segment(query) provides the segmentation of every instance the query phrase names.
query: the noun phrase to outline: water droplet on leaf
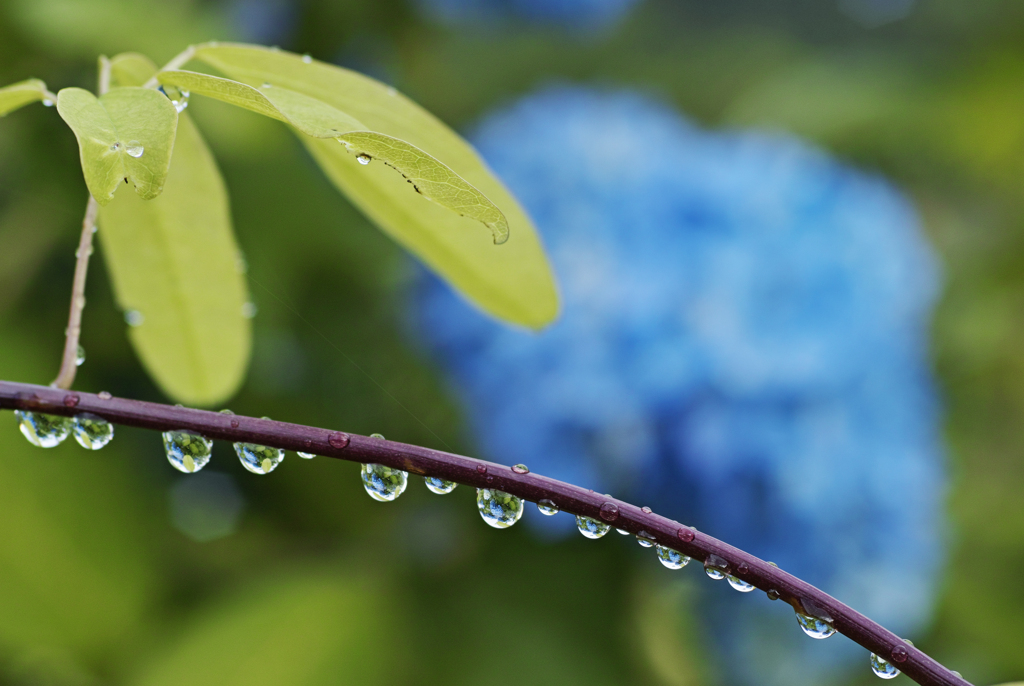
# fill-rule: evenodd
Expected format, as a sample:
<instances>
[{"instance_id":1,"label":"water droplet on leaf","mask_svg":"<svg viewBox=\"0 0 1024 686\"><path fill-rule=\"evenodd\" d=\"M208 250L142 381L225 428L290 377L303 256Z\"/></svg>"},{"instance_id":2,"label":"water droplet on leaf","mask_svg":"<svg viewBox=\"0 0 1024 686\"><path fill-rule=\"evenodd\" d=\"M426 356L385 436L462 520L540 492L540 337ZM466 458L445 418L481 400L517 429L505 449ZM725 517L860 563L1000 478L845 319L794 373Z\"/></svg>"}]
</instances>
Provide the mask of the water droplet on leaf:
<instances>
[{"instance_id":1,"label":"water droplet on leaf","mask_svg":"<svg viewBox=\"0 0 1024 686\"><path fill-rule=\"evenodd\" d=\"M361 476L365 490L373 499L382 502L390 502L399 497L406 490L408 477L407 472L375 463L364 463L361 468Z\"/></svg>"},{"instance_id":2,"label":"water droplet on leaf","mask_svg":"<svg viewBox=\"0 0 1024 686\"><path fill-rule=\"evenodd\" d=\"M872 672L877 676L883 679L890 679L894 678L900 674L899 670L889 662L873 653L870 656L870 664Z\"/></svg>"},{"instance_id":3,"label":"water droplet on leaf","mask_svg":"<svg viewBox=\"0 0 1024 686\"><path fill-rule=\"evenodd\" d=\"M128 325L133 327L137 327L143 324L145 318L143 314L137 310L130 310L124 313L125 320Z\"/></svg>"},{"instance_id":4,"label":"water droplet on leaf","mask_svg":"<svg viewBox=\"0 0 1024 686\"><path fill-rule=\"evenodd\" d=\"M827 621L801 613L796 613L796 618L800 626L807 635L816 639L825 639L835 634L835 630Z\"/></svg>"},{"instance_id":5,"label":"water droplet on leaf","mask_svg":"<svg viewBox=\"0 0 1024 686\"><path fill-rule=\"evenodd\" d=\"M439 477L425 476L424 481L427 489L436 494L446 494L450 493L456 488L457 484L452 481L445 480Z\"/></svg>"},{"instance_id":6,"label":"water droplet on leaf","mask_svg":"<svg viewBox=\"0 0 1024 686\"><path fill-rule=\"evenodd\" d=\"M72 428L72 418L18 410L14 413L20 421L20 430L27 440L33 445L44 448L51 448L57 446L67 438Z\"/></svg>"},{"instance_id":7,"label":"water droplet on leaf","mask_svg":"<svg viewBox=\"0 0 1024 686\"><path fill-rule=\"evenodd\" d=\"M285 450L249 443L233 443L234 448L243 466L252 473L261 475L270 473L280 464L284 457Z\"/></svg>"},{"instance_id":8,"label":"water droplet on leaf","mask_svg":"<svg viewBox=\"0 0 1024 686\"><path fill-rule=\"evenodd\" d=\"M192 473L199 471L209 462L212 453L213 441L204 437L184 431L167 431L162 434L165 453L170 464L181 472Z\"/></svg>"},{"instance_id":9,"label":"water droplet on leaf","mask_svg":"<svg viewBox=\"0 0 1024 686\"><path fill-rule=\"evenodd\" d=\"M656 549L656 553L659 560L666 568L674 570L680 569L686 566L690 561L690 557L672 549L657 544Z\"/></svg>"},{"instance_id":10,"label":"water droplet on leaf","mask_svg":"<svg viewBox=\"0 0 1024 686\"><path fill-rule=\"evenodd\" d=\"M107 421L95 415L87 413L81 413L74 418L72 430L75 440L84 448L91 450L98 450L104 447L114 438L114 427Z\"/></svg>"},{"instance_id":11,"label":"water droplet on leaf","mask_svg":"<svg viewBox=\"0 0 1024 686\"><path fill-rule=\"evenodd\" d=\"M740 592L745 593L752 591L756 588L752 585L732 575L727 575L727 581L732 588Z\"/></svg>"},{"instance_id":12,"label":"water droplet on leaf","mask_svg":"<svg viewBox=\"0 0 1024 686\"><path fill-rule=\"evenodd\" d=\"M125 151L128 155L134 158L140 158L144 153L144 147L138 140L132 140L126 145Z\"/></svg>"},{"instance_id":13,"label":"water droplet on leaf","mask_svg":"<svg viewBox=\"0 0 1024 686\"><path fill-rule=\"evenodd\" d=\"M251 319L255 317L258 311L257 306L252 302L247 302L242 305L241 312L242 316L247 319Z\"/></svg>"},{"instance_id":14,"label":"water droplet on leaf","mask_svg":"<svg viewBox=\"0 0 1024 686\"><path fill-rule=\"evenodd\" d=\"M552 516L560 512L560 510L554 502L549 499L542 499L537 504L538 509L543 515Z\"/></svg>"},{"instance_id":15,"label":"water droplet on leaf","mask_svg":"<svg viewBox=\"0 0 1024 686\"><path fill-rule=\"evenodd\" d=\"M310 54L304 54L302 57L302 61L307 64L311 64L313 60Z\"/></svg>"},{"instance_id":16,"label":"water droplet on leaf","mask_svg":"<svg viewBox=\"0 0 1024 686\"><path fill-rule=\"evenodd\" d=\"M609 525L594 519L577 514L576 518L577 526L581 534L590 539L598 539L607 534L610 529Z\"/></svg>"},{"instance_id":17,"label":"water droplet on leaf","mask_svg":"<svg viewBox=\"0 0 1024 686\"><path fill-rule=\"evenodd\" d=\"M514 525L522 515L524 507L523 502L520 498L498 490L485 488L477 490L477 507L482 517L487 524L495 528L503 529Z\"/></svg>"},{"instance_id":18,"label":"water droplet on leaf","mask_svg":"<svg viewBox=\"0 0 1024 686\"><path fill-rule=\"evenodd\" d=\"M357 156L357 160L360 164L365 166L369 164L371 160L370 156L364 153Z\"/></svg>"}]
</instances>

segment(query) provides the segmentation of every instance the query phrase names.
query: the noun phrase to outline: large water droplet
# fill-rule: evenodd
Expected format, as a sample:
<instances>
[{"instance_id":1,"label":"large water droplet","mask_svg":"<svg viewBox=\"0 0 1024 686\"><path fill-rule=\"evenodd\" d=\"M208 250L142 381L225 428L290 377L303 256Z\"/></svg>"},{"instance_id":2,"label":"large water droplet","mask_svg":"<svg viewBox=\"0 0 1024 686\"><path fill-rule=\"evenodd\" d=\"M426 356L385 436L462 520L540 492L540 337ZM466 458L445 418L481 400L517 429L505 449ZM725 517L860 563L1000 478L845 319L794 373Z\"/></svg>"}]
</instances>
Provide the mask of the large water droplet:
<instances>
[{"instance_id":1,"label":"large water droplet","mask_svg":"<svg viewBox=\"0 0 1024 686\"><path fill-rule=\"evenodd\" d=\"M727 581L732 588L742 593L752 592L756 587L732 575L727 575Z\"/></svg>"},{"instance_id":2,"label":"large water droplet","mask_svg":"<svg viewBox=\"0 0 1024 686\"><path fill-rule=\"evenodd\" d=\"M556 504L549 499L542 499L537 504L537 508L543 515L552 516L560 512L560 510Z\"/></svg>"},{"instance_id":3,"label":"large water droplet","mask_svg":"<svg viewBox=\"0 0 1024 686\"><path fill-rule=\"evenodd\" d=\"M450 493L456 488L457 484L452 481L445 480L439 477L425 476L424 481L427 489L436 494L446 494Z\"/></svg>"},{"instance_id":4,"label":"large water droplet","mask_svg":"<svg viewBox=\"0 0 1024 686\"><path fill-rule=\"evenodd\" d=\"M255 474L267 474L274 470L283 460L285 453L284 449L273 448L250 443L233 443L234 448L243 466L249 471Z\"/></svg>"},{"instance_id":5,"label":"large water droplet","mask_svg":"<svg viewBox=\"0 0 1024 686\"><path fill-rule=\"evenodd\" d=\"M590 539L598 539L607 534L610 529L609 525L597 520L577 514L576 518L577 526L581 534Z\"/></svg>"},{"instance_id":6,"label":"large water droplet","mask_svg":"<svg viewBox=\"0 0 1024 686\"><path fill-rule=\"evenodd\" d=\"M870 663L872 672L877 676L883 679L892 679L899 675L900 671L888 661L873 653L870 656Z\"/></svg>"},{"instance_id":7,"label":"large water droplet","mask_svg":"<svg viewBox=\"0 0 1024 686\"><path fill-rule=\"evenodd\" d=\"M690 561L690 557L672 549L657 544L656 549L656 553L659 560L666 568L676 570L685 567Z\"/></svg>"},{"instance_id":8,"label":"large water droplet","mask_svg":"<svg viewBox=\"0 0 1024 686\"><path fill-rule=\"evenodd\" d=\"M57 446L67 438L72 428L72 419L67 417L18 410L14 412L20 421L20 430L27 440L34 445L43 448L51 448Z\"/></svg>"},{"instance_id":9,"label":"large water droplet","mask_svg":"<svg viewBox=\"0 0 1024 686\"><path fill-rule=\"evenodd\" d=\"M134 158L140 158L144 153L144 147L138 140L132 140L126 145L125 151L128 155Z\"/></svg>"},{"instance_id":10,"label":"large water droplet","mask_svg":"<svg viewBox=\"0 0 1024 686\"><path fill-rule=\"evenodd\" d=\"M835 634L835 630L827 621L801 613L796 613L796 618L800 626L807 635L816 639L825 639Z\"/></svg>"},{"instance_id":11,"label":"large water droplet","mask_svg":"<svg viewBox=\"0 0 1024 686\"><path fill-rule=\"evenodd\" d=\"M367 493L374 499L381 502L390 502L399 497L406 490L408 477L407 472L375 463L364 463L361 468L361 475L364 487Z\"/></svg>"},{"instance_id":12,"label":"large water droplet","mask_svg":"<svg viewBox=\"0 0 1024 686\"><path fill-rule=\"evenodd\" d=\"M522 515L524 507L523 502L520 498L498 490L485 488L477 490L477 507L482 517L487 524L495 528L503 529L514 525Z\"/></svg>"},{"instance_id":13,"label":"large water droplet","mask_svg":"<svg viewBox=\"0 0 1024 686\"><path fill-rule=\"evenodd\" d=\"M716 555L709 555L704 564L705 571L708 577L714 580L720 580L726 577L725 571L728 567L728 563L722 558Z\"/></svg>"},{"instance_id":14,"label":"large water droplet","mask_svg":"<svg viewBox=\"0 0 1024 686\"><path fill-rule=\"evenodd\" d=\"M165 453L171 465L180 471L187 473L199 472L209 461L212 453L213 441L204 437L183 431L169 431L162 434Z\"/></svg>"},{"instance_id":15,"label":"large water droplet","mask_svg":"<svg viewBox=\"0 0 1024 686\"><path fill-rule=\"evenodd\" d=\"M78 345L76 353L76 366L82 366L86 359L86 352L83 346Z\"/></svg>"},{"instance_id":16,"label":"large water droplet","mask_svg":"<svg viewBox=\"0 0 1024 686\"><path fill-rule=\"evenodd\" d=\"M137 327L143 324L145 318L143 314L137 310L130 310L124 313L125 320L128 325L133 327Z\"/></svg>"},{"instance_id":17,"label":"large water droplet","mask_svg":"<svg viewBox=\"0 0 1024 686\"><path fill-rule=\"evenodd\" d=\"M114 438L114 427L107 421L95 415L88 413L81 413L74 418L72 430L75 440L84 448L91 450L98 450L104 447Z\"/></svg>"},{"instance_id":18,"label":"large water droplet","mask_svg":"<svg viewBox=\"0 0 1024 686\"><path fill-rule=\"evenodd\" d=\"M642 547L649 548L654 545L654 539L653 535L646 531L643 530L638 533L636 537L637 541Z\"/></svg>"},{"instance_id":19,"label":"large water droplet","mask_svg":"<svg viewBox=\"0 0 1024 686\"><path fill-rule=\"evenodd\" d=\"M369 164L371 160L370 156L364 153L357 156L357 160L360 164L365 166Z\"/></svg>"}]
</instances>

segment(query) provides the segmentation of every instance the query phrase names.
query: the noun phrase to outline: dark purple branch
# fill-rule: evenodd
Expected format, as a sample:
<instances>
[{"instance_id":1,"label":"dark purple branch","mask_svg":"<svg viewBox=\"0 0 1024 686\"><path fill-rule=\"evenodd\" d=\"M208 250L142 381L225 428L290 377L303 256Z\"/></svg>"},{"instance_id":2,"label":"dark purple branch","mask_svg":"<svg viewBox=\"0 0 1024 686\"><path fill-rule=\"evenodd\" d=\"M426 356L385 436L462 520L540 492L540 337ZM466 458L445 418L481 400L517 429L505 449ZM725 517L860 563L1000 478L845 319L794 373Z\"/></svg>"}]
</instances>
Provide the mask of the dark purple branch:
<instances>
[{"instance_id":1,"label":"dark purple branch","mask_svg":"<svg viewBox=\"0 0 1024 686\"><path fill-rule=\"evenodd\" d=\"M479 488L494 488L530 501L551 500L564 512L590 517L635 534L646 532L657 543L679 551L701 563L716 555L715 566L789 603L797 611L828 621L834 628L868 650L883 657L916 682L925 686L970 686L968 682L884 628L830 596L786 572L710 536L642 508L575 486L532 473L520 474L506 466L426 448L342 432L274 421L64 390L40 386L0 381L0 409L19 409L66 416L87 412L116 424L156 430L186 430L214 439L256 444L364 463L378 463L419 475L433 476Z\"/></svg>"}]
</instances>

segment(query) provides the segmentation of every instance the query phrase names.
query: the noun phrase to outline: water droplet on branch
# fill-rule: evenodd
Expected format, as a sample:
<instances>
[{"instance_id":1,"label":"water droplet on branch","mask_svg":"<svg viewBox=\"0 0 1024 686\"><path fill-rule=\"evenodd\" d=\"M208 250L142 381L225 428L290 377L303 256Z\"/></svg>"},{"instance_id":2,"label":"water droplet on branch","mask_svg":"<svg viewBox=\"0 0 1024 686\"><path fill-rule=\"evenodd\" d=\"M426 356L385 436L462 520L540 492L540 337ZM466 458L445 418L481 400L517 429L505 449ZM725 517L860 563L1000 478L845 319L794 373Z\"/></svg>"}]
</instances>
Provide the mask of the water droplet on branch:
<instances>
[{"instance_id":1,"label":"water droplet on branch","mask_svg":"<svg viewBox=\"0 0 1024 686\"><path fill-rule=\"evenodd\" d=\"M299 451L296 451L296 454L300 457L304 459L312 459L316 456L314 455L316 454Z\"/></svg>"},{"instance_id":2,"label":"water droplet on branch","mask_svg":"<svg viewBox=\"0 0 1024 686\"><path fill-rule=\"evenodd\" d=\"M361 468L361 477L366 492L375 500L382 502L389 502L395 500L406 490L408 477L407 472L375 463L364 463Z\"/></svg>"},{"instance_id":3,"label":"water droplet on branch","mask_svg":"<svg viewBox=\"0 0 1024 686\"><path fill-rule=\"evenodd\" d=\"M495 528L504 529L513 525L521 518L524 508L523 501L519 498L510 494L494 489L477 489L477 507L482 517L487 524Z\"/></svg>"},{"instance_id":4,"label":"water droplet on branch","mask_svg":"<svg viewBox=\"0 0 1024 686\"><path fill-rule=\"evenodd\" d=\"M706 573L708 577L714 580L720 580L725 578L728 567L728 562L719 556L712 554L705 560L704 567Z\"/></svg>"},{"instance_id":5,"label":"water droplet on branch","mask_svg":"<svg viewBox=\"0 0 1024 686\"><path fill-rule=\"evenodd\" d=\"M803 631L809 636L816 639L824 639L833 635L836 631L829 623L822 619L814 617L801 613L796 613L796 618Z\"/></svg>"},{"instance_id":6,"label":"water droplet on branch","mask_svg":"<svg viewBox=\"0 0 1024 686\"><path fill-rule=\"evenodd\" d=\"M202 469L210 460L212 453L213 441L202 436L183 431L169 431L162 434L164 449L168 460L173 467L185 473L195 473Z\"/></svg>"},{"instance_id":7,"label":"water droplet on branch","mask_svg":"<svg viewBox=\"0 0 1024 686\"><path fill-rule=\"evenodd\" d=\"M74 418L72 430L75 440L84 448L91 450L98 450L104 447L114 438L114 427L107 421L95 415L87 413L81 413Z\"/></svg>"},{"instance_id":8,"label":"water droplet on branch","mask_svg":"<svg viewBox=\"0 0 1024 686\"><path fill-rule=\"evenodd\" d=\"M873 653L870 656L870 664L872 672L877 676L883 679L892 679L899 675L900 671L888 661Z\"/></svg>"},{"instance_id":9,"label":"water droplet on branch","mask_svg":"<svg viewBox=\"0 0 1024 686\"><path fill-rule=\"evenodd\" d=\"M578 529L583 536L592 539L598 539L607 534L610 529L609 525L594 519L577 514L576 519Z\"/></svg>"},{"instance_id":10,"label":"water droplet on branch","mask_svg":"<svg viewBox=\"0 0 1024 686\"><path fill-rule=\"evenodd\" d=\"M511 468L514 473L519 474L528 474L530 471L528 467L524 464L517 464Z\"/></svg>"},{"instance_id":11,"label":"water droplet on branch","mask_svg":"<svg viewBox=\"0 0 1024 686\"><path fill-rule=\"evenodd\" d=\"M666 568L674 570L680 569L686 566L690 561L690 557L672 549L657 544L656 549L656 553L659 560Z\"/></svg>"},{"instance_id":12,"label":"water droplet on branch","mask_svg":"<svg viewBox=\"0 0 1024 686\"><path fill-rule=\"evenodd\" d=\"M425 476L424 481L427 489L436 494L446 494L450 493L456 488L457 484L452 481L445 480L439 477Z\"/></svg>"},{"instance_id":13,"label":"water droplet on branch","mask_svg":"<svg viewBox=\"0 0 1024 686\"><path fill-rule=\"evenodd\" d=\"M284 450L251 443L233 443L234 448L243 466L252 473L261 475L270 473L279 465L284 458Z\"/></svg>"},{"instance_id":14,"label":"water droplet on branch","mask_svg":"<svg viewBox=\"0 0 1024 686\"><path fill-rule=\"evenodd\" d=\"M14 413L20 422L19 426L22 433L31 444L44 448L51 448L57 446L67 438L72 428L72 418L18 410Z\"/></svg>"},{"instance_id":15,"label":"water droplet on branch","mask_svg":"<svg viewBox=\"0 0 1024 686\"><path fill-rule=\"evenodd\" d=\"M543 515L552 516L559 513L560 510L556 504L549 499L542 499L537 504L537 508Z\"/></svg>"},{"instance_id":16,"label":"water droplet on branch","mask_svg":"<svg viewBox=\"0 0 1024 686\"><path fill-rule=\"evenodd\" d=\"M86 359L86 352L83 346L78 345L76 353L76 361L75 359L76 366L82 366Z\"/></svg>"},{"instance_id":17,"label":"water droplet on branch","mask_svg":"<svg viewBox=\"0 0 1024 686\"><path fill-rule=\"evenodd\" d=\"M649 548L654 545L654 539L653 535L646 531L643 530L638 533L636 537L637 541L642 547Z\"/></svg>"},{"instance_id":18,"label":"water droplet on branch","mask_svg":"<svg viewBox=\"0 0 1024 686\"><path fill-rule=\"evenodd\" d=\"M752 592L756 587L732 575L727 575L727 581L732 588L742 593Z\"/></svg>"}]
</instances>

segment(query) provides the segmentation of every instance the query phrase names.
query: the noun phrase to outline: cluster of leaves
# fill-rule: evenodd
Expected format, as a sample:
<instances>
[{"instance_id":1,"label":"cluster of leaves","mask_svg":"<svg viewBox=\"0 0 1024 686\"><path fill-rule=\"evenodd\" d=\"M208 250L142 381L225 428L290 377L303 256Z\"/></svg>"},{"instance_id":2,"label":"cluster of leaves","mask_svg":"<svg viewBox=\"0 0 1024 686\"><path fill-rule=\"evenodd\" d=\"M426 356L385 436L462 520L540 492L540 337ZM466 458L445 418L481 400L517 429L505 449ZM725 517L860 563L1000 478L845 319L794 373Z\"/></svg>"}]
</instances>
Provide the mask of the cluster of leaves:
<instances>
[{"instance_id":1,"label":"cluster of leaves","mask_svg":"<svg viewBox=\"0 0 1024 686\"><path fill-rule=\"evenodd\" d=\"M231 78L175 69L159 71L148 58L131 52L100 63L111 88L97 96L81 88L66 88L54 97L40 80L29 80L0 90L0 116L35 101L52 102L78 138L84 178L92 196L100 205L101 238L120 306L138 313L130 338L151 375L172 398L205 406L229 397L242 381L249 357L251 332L244 313L247 297L243 261L233 237L226 188L205 141L180 104L193 92L284 122L292 128L331 181L384 230L486 312L506 321L534 329L546 325L557 315L557 297L550 268L530 220L466 142L429 113L388 86L360 74L283 51L247 45L210 43L189 48L178 61L198 60ZM465 225L477 222L491 230L490 240ZM133 184L137 197L117 191L122 181Z\"/></svg>"}]
</instances>

